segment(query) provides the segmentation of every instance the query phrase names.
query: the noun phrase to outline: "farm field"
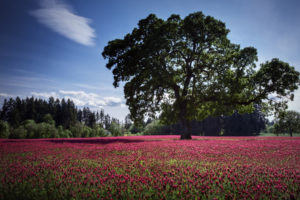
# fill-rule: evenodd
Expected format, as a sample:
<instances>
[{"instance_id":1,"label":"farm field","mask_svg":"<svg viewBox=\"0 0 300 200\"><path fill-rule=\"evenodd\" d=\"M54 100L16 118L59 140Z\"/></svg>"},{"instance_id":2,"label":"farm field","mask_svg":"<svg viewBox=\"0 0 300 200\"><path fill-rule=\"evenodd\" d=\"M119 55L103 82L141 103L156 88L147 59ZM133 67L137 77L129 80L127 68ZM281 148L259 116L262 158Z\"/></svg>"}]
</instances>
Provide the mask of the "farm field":
<instances>
[{"instance_id":1,"label":"farm field","mask_svg":"<svg viewBox=\"0 0 300 200\"><path fill-rule=\"evenodd\" d=\"M0 199L300 199L300 138L282 137L206 137L194 136L192 140L178 140L179 136L137 136L133 137L124 137L53 139L11 140L0 140Z\"/></svg>"}]
</instances>

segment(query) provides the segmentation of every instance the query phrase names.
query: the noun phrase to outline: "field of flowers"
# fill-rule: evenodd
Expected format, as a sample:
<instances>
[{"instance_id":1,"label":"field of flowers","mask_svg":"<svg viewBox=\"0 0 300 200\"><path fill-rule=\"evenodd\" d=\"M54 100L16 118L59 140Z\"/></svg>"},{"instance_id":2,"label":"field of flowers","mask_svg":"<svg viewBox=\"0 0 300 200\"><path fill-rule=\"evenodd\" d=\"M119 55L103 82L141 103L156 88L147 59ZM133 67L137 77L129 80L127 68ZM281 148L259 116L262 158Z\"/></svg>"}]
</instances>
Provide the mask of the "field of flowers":
<instances>
[{"instance_id":1,"label":"field of flowers","mask_svg":"<svg viewBox=\"0 0 300 200\"><path fill-rule=\"evenodd\" d=\"M280 137L193 137L193 140L187 141L178 140L178 136L139 136L135 137L125 137L74 139L47 139L25 140L0 140L0 199L136 199L300 199L300 138Z\"/></svg>"}]
</instances>

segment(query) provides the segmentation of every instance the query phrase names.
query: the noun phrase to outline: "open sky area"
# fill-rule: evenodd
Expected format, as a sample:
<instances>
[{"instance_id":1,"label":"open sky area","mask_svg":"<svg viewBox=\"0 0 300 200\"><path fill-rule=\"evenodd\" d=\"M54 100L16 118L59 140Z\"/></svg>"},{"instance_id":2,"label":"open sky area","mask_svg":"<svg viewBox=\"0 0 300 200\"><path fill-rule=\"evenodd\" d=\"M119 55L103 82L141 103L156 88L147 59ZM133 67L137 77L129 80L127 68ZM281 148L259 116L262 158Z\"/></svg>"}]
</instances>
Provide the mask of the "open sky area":
<instances>
[{"instance_id":1,"label":"open sky area","mask_svg":"<svg viewBox=\"0 0 300 200\"><path fill-rule=\"evenodd\" d=\"M70 98L79 106L87 106L95 110L102 108L112 116L123 120L129 112L125 102L122 86L116 89L112 85L113 79L112 72L105 68L106 61L102 58L101 54L108 41L118 38L122 38L136 26L139 20L147 17L150 13L154 13L160 18L166 19L172 14L179 14L182 18L193 12L201 11L206 15L210 15L224 22L230 30L229 37L232 42L241 45L241 47L252 46L258 49L259 64L273 58L278 58L290 64L300 71L300 1L294 0L223 0L114 0L0 0L0 102L5 98L18 96L22 97L33 96L47 99L51 96L58 98ZM300 90L296 90L294 101L289 104L289 109L300 111Z\"/></svg>"}]
</instances>

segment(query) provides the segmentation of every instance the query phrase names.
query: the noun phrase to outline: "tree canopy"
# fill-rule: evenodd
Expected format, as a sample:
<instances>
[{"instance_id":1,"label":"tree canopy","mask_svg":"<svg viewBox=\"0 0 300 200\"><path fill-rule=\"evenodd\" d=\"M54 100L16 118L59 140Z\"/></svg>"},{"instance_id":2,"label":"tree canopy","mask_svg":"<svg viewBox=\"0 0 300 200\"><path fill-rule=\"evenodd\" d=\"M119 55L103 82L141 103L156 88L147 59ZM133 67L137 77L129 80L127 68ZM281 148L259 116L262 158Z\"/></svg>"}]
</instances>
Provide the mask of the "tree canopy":
<instances>
[{"instance_id":1,"label":"tree canopy","mask_svg":"<svg viewBox=\"0 0 300 200\"><path fill-rule=\"evenodd\" d=\"M209 16L205 16L201 11L188 15L183 19L178 15L172 15L166 20L158 18L153 14L139 21L137 29L135 28L122 39L117 39L109 41L102 54L104 58L109 60L105 67L112 70L114 77L114 86L118 87L121 81L125 83L124 88L125 98L132 117L136 122L141 121L145 115L153 116L156 112L161 112L161 119L167 123L181 122L183 128L182 139L190 139L189 124L190 120L201 120L209 116L230 115L236 110L241 113L254 111L254 104L261 104L265 99L273 103L287 98L293 99L293 91L299 87L299 73L287 63L275 58L261 65L259 69L255 70L257 58L257 50L253 47L242 48L238 45L232 43L228 38L229 31L223 22Z\"/></svg>"},{"instance_id":2,"label":"tree canopy","mask_svg":"<svg viewBox=\"0 0 300 200\"><path fill-rule=\"evenodd\" d=\"M289 111L279 113L279 118L278 118L275 124L275 131L277 134L280 133L287 133L291 136L293 136L293 133L300 132L300 113L298 112L289 110Z\"/></svg>"}]
</instances>

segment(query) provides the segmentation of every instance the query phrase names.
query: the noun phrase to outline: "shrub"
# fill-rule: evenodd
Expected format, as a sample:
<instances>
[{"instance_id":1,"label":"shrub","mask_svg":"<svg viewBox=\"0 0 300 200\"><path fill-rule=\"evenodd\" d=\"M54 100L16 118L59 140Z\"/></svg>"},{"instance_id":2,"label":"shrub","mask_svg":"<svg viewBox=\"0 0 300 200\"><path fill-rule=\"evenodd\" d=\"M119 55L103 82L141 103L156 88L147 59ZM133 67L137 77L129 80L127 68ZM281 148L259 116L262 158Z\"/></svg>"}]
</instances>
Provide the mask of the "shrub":
<instances>
[{"instance_id":1,"label":"shrub","mask_svg":"<svg viewBox=\"0 0 300 200\"><path fill-rule=\"evenodd\" d=\"M10 133L9 138L14 139L22 139L26 138L27 134L27 131L24 126L18 126L20 127L11 130L11 135Z\"/></svg>"},{"instance_id":2,"label":"shrub","mask_svg":"<svg viewBox=\"0 0 300 200\"><path fill-rule=\"evenodd\" d=\"M134 134L142 133L144 129L142 126L143 125L140 125L132 124L129 129L130 132Z\"/></svg>"},{"instance_id":3,"label":"shrub","mask_svg":"<svg viewBox=\"0 0 300 200\"><path fill-rule=\"evenodd\" d=\"M95 126L92 130L90 137L102 137L107 136L107 134L104 128L100 127L102 126L96 125L98 126Z\"/></svg>"},{"instance_id":4,"label":"shrub","mask_svg":"<svg viewBox=\"0 0 300 200\"><path fill-rule=\"evenodd\" d=\"M83 128L81 135L81 137L90 137L92 130L90 127L84 125Z\"/></svg>"},{"instance_id":5,"label":"shrub","mask_svg":"<svg viewBox=\"0 0 300 200\"><path fill-rule=\"evenodd\" d=\"M7 122L0 120L0 138L8 138L9 136L9 124Z\"/></svg>"},{"instance_id":6,"label":"shrub","mask_svg":"<svg viewBox=\"0 0 300 200\"><path fill-rule=\"evenodd\" d=\"M27 132L26 138L39 138L38 128L37 125L34 120L24 120L26 121L22 122L22 124L26 130Z\"/></svg>"},{"instance_id":7,"label":"shrub","mask_svg":"<svg viewBox=\"0 0 300 200\"><path fill-rule=\"evenodd\" d=\"M147 124L144 130L144 135L158 135L163 133L163 126L160 122L159 120L155 120L151 122L152 123Z\"/></svg>"},{"instance_id":8,"label":"shrub","mask_svg":"<svg viewBox=\"0 0 300 200\"><path fill-rule=\"evenodd\" d=\"M64 130L62 126L61 125L57 127L58 135L59 138L68 138L72 137L72 132L70 130L66 129Z\"/></svg>"},{"instance_id":9,"label":"shrub","mask_svg":"<svg viewBox=\"0 0 300 200\"><path fill-rule=\"evenodd\" d=\"M55 125L55 122L52 117L51 114L46 114L45 116L44 114L43 121L43 122L53 125Z\"/></svg>"},{"instance_id":10,"label":"shrub","mask_svg":"<svg viewBox=\"0 0 300 200\"><path fill-rule=\"evenodd\" d=\"M38 138L58 138L59 136L58 132L54 125L49 124L44 122L37 124L37 129L39 136Z\"/></svg>"},{"instance_id":11,"label":"shrub","mask_svg":"<svg viewBox=\"0 0 300 200\"><path fill-rule=\"evenodd\" d=\"M113 122L112 121L111 125L108 130L109 130L113 137L114 136L121 136L122 134L121 128L117 123Z\"/></svg>"},{"instance_id":12,"label":"shrub","mask_svg":"<svg viewBox=\"0 0 300 200\"><path fill-rule=\"evenodd\" d=\"M68 138L72 137L72 133L69 129L65 129L67 130L64 130L63 134L64 138Z\"/></svg>"},{"instance_id":13,"label":"shrub","mask_svg":"<svg viewBox=\"0 0 300 200\"><path fill-rule=\"evenodd\" d=\"M70 127L70 130L72 134L72 137L81 137L83 131L83 127L84 125L80 123L76 123L74 126Z\"/></svg>"}]
</instances>

